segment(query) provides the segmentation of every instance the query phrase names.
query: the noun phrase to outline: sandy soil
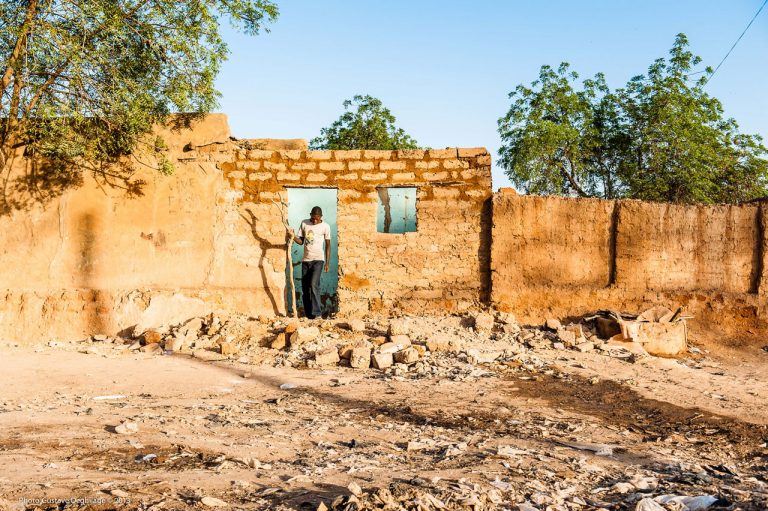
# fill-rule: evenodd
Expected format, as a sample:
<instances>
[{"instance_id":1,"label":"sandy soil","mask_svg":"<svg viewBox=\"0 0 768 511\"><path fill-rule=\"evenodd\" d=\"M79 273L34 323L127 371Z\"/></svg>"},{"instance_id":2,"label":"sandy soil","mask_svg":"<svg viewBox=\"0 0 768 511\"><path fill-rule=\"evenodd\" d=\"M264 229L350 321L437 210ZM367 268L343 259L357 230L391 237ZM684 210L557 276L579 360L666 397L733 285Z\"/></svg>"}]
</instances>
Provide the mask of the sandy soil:
<instances>
[{"instance_id":1,"label":"sandy soil","mask_svg":"<svg viewBox=\"0 0 768 511\"><path fill-rule=\"evenodd\" d=\"M173 509L225 507L236 509L317 509L322 504L337 510L356 492L362 507L373 508L382 487L407 509L439 509L423 497L428 494L450 509L635 510L646 497L713 495L709 509L768 510L768 355L757 343L723 350L708 341L698 343L702 352L678 360L647 357L634 363L593 352L548 349L528 350L523 358L472 366L461 356L447 356L434 362L448 368L438 376L392 376L373 369L304 369L244 364L232 360L207 362L183 354L153 355L126 350L124 346L0 347L0 509ZM134 434L118 434L114 428L129 420L139 427ZM297 385L291 390L280 390L284 383Z\"/></svg>"}]
</instances>

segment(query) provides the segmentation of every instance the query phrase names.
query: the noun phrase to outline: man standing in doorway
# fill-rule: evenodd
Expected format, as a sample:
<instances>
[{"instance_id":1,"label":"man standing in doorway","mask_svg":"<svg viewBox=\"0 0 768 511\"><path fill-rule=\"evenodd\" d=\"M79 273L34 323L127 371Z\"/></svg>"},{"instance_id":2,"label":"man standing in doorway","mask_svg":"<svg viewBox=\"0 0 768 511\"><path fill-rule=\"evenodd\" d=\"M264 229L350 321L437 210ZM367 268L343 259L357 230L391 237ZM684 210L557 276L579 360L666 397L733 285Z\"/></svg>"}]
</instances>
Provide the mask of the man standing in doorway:
<instances>
[{"instance_id":1,"label":"man standing in doorway","mask_svg":"<svg viewBox=\"0 0 768 511\"><path fill-rule=\"evenodd\" d=\"M323 268L326 274L329 270L331 239L330 225L322 221L322 209L316 205L310 212L310 218L302 221L297 237L292 229L288 231L288 240L292 237L295 242L304 246L304 255L302 261L302 294L305 316L309 319L314 319L322 316L320 293L320 279Z\"/></svg>"}]
</instances>

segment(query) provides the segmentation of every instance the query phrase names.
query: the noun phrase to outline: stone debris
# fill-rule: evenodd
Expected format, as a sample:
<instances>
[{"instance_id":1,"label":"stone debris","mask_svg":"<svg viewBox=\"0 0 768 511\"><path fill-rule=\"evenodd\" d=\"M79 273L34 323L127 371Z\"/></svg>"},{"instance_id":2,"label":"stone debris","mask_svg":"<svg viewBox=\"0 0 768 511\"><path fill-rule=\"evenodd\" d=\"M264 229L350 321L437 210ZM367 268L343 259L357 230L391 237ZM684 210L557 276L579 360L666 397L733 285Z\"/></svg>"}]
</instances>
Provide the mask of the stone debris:
<instances>
[{"instance_id":1,"label":"stone debris","mask_svg":"<svg viewBox=\"0 0 768 511\"><path fill-rule=\"evenodd\" d=\"M473 318L473 326L477 332L489 333L493 329L494 325L494 317L490 313L484 312L480 312L482 313L475 314Z\"/></svg>"},{"instance_id":2,"label":"stone debris","mask_svg":"<svg viewBox=\"0 0 768 511\"><path fill-rule=\"evenodd\" d=\"M329 348L315 353L315 363L319 366L323 366L336 365L340 360L337 349Z\"/></svg>"},{"instance_id":3,"label":"stone debris","mask_svg":"<svg viewBox=\"0 0 768 511\"><path fill-rule=\"evenodd\" d=\"M349 329L353 332L364 332L366 328L366 325L364 321L359 319L351 319L347 324Z\"/></svg>"},{"instance_id":4,"label":"stone debris","mask_svg":"<svg viewBox=\"0 0 768 511\"><path fill-rule=\"evenodd\" d=\"M395 362L405 364L411 364L419 360L420 356L418 351L412 347L408 347L394 353L393 357Z\"/></svg>"},{"instance_id":5,"label":"stone debris","mask_svg":"<svg viewBox=\"0 0 768 511\"><path fill-rule=\"evenodd\" d=\"M229 507L228 503L222 500L212 497L205 496L200 500L201 504L207 507L214 507L218 508L225 507Z\"/></svg>"},{"instance_id":6,"label":"stone debris","mask_svg":"<svg viewBox=\"0 0 768 511\"><path fill-rule=\"evenodd\" d=\"M349 359L351 367L359 369L366 369L370 367L371 363L371 349L368 347L363 346L359 347L356 347L350 350L350 354Z\"/></svg>"},{"instance_id":7,"label":"stone debris","mask_svg":"<svg viewBox=\"0 0 768 511\"><path fill-rule=\"evenodd\" d=\"M124 422L114 428L114 431L119 434L126 435L136 434L139 430L138 425L134 422Z\"/></svg>"},{"instance_id":8,"label":"stone debris","mask_svg":"<svg viewBox=\"0 0 768 511\"><path fill-rule=\"evenodd\" d=\"M394 361L392 353L383 353L379 351L372 354L372 365L374 368L382 370L391 367L394 363Z\"/></svg>"}]
</instances>

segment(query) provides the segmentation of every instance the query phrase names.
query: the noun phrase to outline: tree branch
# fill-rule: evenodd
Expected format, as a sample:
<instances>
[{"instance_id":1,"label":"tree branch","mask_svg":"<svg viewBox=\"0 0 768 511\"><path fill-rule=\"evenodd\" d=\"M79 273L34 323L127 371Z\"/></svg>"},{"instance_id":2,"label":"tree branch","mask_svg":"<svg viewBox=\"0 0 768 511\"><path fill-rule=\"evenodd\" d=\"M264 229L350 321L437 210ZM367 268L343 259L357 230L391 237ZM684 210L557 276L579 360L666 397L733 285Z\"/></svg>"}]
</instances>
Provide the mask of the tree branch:
<instances>
[{"instance_id":1,"label":"tree branch","mask_svg":"<svg viewBox=\"0 0 768 511\"><path fill-rule=\"evenodd\" d=\"M9 84L23 50L26 45L27 37L34 25L34 20L37 10L37 0L32 0L28 3L25 19L8 62L7 67L0 82L0 95L3 93Z\"/></svg>"}]
</instances>

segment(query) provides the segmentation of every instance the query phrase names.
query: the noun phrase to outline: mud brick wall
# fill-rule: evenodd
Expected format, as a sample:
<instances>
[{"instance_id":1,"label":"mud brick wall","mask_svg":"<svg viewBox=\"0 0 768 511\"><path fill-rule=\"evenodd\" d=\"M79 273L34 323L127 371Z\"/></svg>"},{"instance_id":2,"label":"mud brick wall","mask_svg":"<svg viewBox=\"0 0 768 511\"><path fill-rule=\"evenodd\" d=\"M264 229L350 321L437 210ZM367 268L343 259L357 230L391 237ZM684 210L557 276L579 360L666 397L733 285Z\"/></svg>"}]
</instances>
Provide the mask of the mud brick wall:
<instances>
[{"instance_id":1,"label":"mud brick wall","mask_svg":"<svg viewBox=\"0 0 768 511\"><path fill-rule=\"evenodd\" d=\"M256 315L286 312L285 241L280 207L274 203L287 200L288 187L332 187L338 189L339 299L342 314L357 315L392 307L410 311L456 311L488 299L491 184L490 157L484 148L405 151L308 151L298 141L232 140L225 115L209 115L180 130L157 129L168 145L167 158L175 164L175 175L166 178L140 164L135 177L146 180L142 196L129 198L116 189L103 188L87 175L84 184L47 203L0 218L0 339L22 342L81 339L95 333L113 334L140 325L151 326L170 324L217 309ZM377 186L412 186L417 188L417 232L390 234L376 232ZM23 163L12 171L22 177L25 171ZM280 150L242 149L269 145ZM151 155L141 155L142 161L152 163Z\"/></svg>"},{"instance_id":2,"label":"mud brick wall","mask_svg":"<svg viewBox=\"0 0 768 511\"><path fill-rule=\"evenodd\" d=\"M222 165L223 175L230 185L222 220L227 228L221 239L224 253L257 239L262 251L259 260L273 297L276 312L284 312L284 230L277 202L287 202L287 187L337 187L337 210L339 277L338 299L341 314L354 315L392 308L408 311L459 311L488 298L491 182L490 157L485 149L453 149L435 150L379 151L363 150L335 151L282 151L238 150L236 160ZM417 231L397 234L376 232L377 190L380 186L417 187ZM237 217L253 218L253 231L245 233Z\"/></svg>"},{"instance_id":3,"label":"mud brick wall","mask_svg":"<svg viewBox=\"0 0 768 511\"><path fill-rule=\"evenodd\" d=\"M706 291L717 291L729 293L748 293L757 289L758 283L760 234L758 228L759 207L753 206L686 206L625 201L620 204L617 237L617 285L638 289Z\"/></svg>"},{"instance_id":4,"label":"mud brick wall","mask_svg":"<svg viewBox=\"0 0 768 511\"><path fill-rule=\"evenodd\" d=\"M562 317L582 315L603 307L635 312L652 305L683 306L700 319L724 326L763 325L765 317L765 295L768 282L765 275L765 212L760 205L726 206L687 206L627 201L528 196L499 192L493 196L492 302L501 309L514 311L524 320L537 322L549 315Z\"/></svg>"}]
</instances>

